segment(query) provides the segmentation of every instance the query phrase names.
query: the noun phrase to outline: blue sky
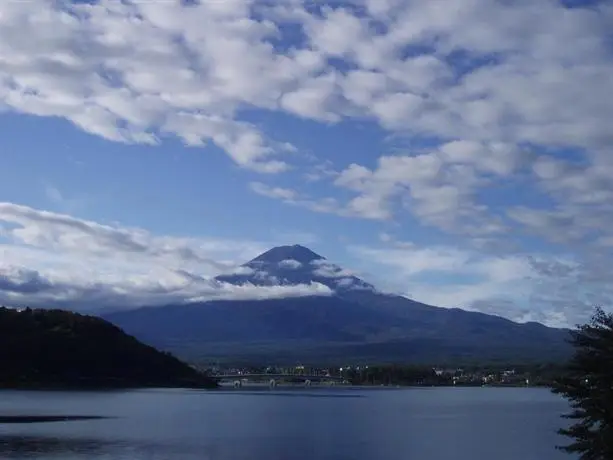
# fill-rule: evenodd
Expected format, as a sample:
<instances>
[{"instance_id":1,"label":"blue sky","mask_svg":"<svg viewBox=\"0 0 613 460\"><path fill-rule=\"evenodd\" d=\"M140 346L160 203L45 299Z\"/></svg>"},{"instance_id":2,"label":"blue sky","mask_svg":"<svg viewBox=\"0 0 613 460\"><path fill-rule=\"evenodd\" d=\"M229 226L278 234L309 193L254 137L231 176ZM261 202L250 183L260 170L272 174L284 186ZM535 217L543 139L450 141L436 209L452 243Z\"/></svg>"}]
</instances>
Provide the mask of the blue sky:
<instances>
[{"instance_id":1,"label":"blue sky","mask_svg":"<svg viewBox=\"0 0 613 460\"><path fill-rule=\"evenodd\" d=\"M293 291L264 288L236 289L207 281L274 245L302 243L384 289L436 305L485 311L521 321L535 320L554 325L572 325L589 317L593 304L611 304L613 272L608 263L613 242L613 185L612 136L613 7L606 2L542 2L365 0L359 3L242 0L204 1L185 6L178 2L107 1L67 4L36 0L9 3L0 14L0 156L0 301L5 304L78 305L86 311L109 304L128 307L194 299L299 295L321 292L321 286L297 286ZM180 274L187 272L203 277L200 285Z\"/></svg>"}]
</instances>

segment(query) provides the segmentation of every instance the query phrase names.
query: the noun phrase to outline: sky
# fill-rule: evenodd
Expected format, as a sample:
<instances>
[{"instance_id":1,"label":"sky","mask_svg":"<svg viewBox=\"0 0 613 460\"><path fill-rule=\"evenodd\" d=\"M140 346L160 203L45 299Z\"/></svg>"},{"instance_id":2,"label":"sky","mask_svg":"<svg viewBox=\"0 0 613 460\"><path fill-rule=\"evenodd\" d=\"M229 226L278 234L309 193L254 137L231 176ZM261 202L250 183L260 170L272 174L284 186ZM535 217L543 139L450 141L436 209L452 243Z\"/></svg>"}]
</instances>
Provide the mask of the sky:
<instances>
[{"instance_id":1,"label":"sky","mask_svg":"<svg viewBox=\"0 0 613 460\"><path fill-rule=\"evenodd\" d=\"M238 266L276 244L302 244L386 291L442 307L457 307L556 326L572 326L589 318L595 305L610 307L613 294L613 129L613 4L605 1L511 0L372 0L337 2L288 0L92 1L13 0L1 2L0 15L0 301L4 305L67 306L84 311L222 298L261 298L330 293L317 284L288 287L236 287L213 281L214 275L236 272Z\"/></svg>"}]
</instances>

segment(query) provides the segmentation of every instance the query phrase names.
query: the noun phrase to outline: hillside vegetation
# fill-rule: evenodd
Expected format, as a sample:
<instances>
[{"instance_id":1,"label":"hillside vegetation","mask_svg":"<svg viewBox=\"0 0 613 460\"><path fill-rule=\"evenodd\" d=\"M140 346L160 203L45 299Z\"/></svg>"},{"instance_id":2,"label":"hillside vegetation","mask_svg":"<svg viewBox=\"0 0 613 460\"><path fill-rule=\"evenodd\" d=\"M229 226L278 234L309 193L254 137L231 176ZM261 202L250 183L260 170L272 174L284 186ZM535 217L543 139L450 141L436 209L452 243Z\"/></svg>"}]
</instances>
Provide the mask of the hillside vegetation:
<instances>
[{"instance_id":1,"label":"hillside vegetation","mask_svg":"<svg viewBox=\"0 0 613 460\"><path fill-rule=\"evenodd\" d=\"M4 387L63 388L174 387L211 387L216 386L211 380L169 354L161 352L124 333L121 329L102 319L59 310L26 309L21 311L0 307L0 385Z\"/></svg>"}]
</instances>

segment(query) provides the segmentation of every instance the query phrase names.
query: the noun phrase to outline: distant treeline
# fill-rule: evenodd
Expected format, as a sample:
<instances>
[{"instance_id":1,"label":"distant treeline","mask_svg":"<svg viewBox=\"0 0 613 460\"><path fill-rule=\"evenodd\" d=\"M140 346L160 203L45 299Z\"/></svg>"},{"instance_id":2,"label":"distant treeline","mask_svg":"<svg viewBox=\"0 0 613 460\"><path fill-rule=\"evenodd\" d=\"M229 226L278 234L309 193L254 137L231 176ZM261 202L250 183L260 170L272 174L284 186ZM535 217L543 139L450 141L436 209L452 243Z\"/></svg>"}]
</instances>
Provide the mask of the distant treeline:
<instances>
[{"instance_id":1,"label":"distant treeline","mask_svg":"<svg viewBox=\"0 0 613 460\"><path fill-rule=\"evenodd\" d=\"M529 365L516 365L510 364L505 366L479 366L454 368L456 367L447 367L386 365L344 369L340 374L353 384L362 385L436 385L516 385L549 386L564 373L564 366L557 364Z\"/></svg>"}]
</instances>

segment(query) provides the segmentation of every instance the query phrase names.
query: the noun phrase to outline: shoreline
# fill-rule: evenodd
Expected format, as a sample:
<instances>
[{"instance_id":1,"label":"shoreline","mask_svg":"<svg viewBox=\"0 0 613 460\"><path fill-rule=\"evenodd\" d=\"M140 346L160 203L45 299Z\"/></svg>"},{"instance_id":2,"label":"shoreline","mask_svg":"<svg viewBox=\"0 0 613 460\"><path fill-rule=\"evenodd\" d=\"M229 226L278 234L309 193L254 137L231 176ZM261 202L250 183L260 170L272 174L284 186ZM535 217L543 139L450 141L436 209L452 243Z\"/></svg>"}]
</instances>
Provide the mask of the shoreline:
<instances>
[{"instance_id":1,"label":"shoreline","mask_svg":"<svg viewBox=\"0 0 613 460\"><path fill-rule=\"evenodd\" d=\"M102 391L108 392L117 391L152 389L179 389L202 390L216 390L220 385L200 384L194 384L190 385L182 384L158 384L154 383L148 384L131 384L127 383L119 384L90 384L68 383L57 383L47 384L37 383L7 384L0 384L0 390L27 391L56 391L60 392L69 391L79 392Z\"/></svg>"},{"instance_id":2,"label":"shoreline","mask_svg":"<svg viewBox=\"0 0 613 460\"><path fill-rule=\"evenodd\" d=\"M153 385L139 386L103 386L49 385L0 386L0 391L64 392L121 392L133 390L197 390L209 392L247 389L260 388L270 389L269 384L253 382L245 384L239 388L223 384L213 387ZM279 383L274 389L346 389L381 389L436 388L534 388L551 389L551 385L500 384L427 385L411 384L356 384L334 385L316 385L308 386L297 384L287 384Z\"/></svg>"}]
</instances>

